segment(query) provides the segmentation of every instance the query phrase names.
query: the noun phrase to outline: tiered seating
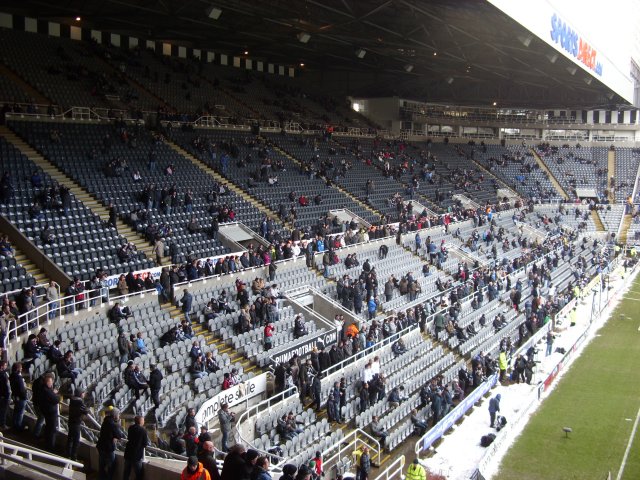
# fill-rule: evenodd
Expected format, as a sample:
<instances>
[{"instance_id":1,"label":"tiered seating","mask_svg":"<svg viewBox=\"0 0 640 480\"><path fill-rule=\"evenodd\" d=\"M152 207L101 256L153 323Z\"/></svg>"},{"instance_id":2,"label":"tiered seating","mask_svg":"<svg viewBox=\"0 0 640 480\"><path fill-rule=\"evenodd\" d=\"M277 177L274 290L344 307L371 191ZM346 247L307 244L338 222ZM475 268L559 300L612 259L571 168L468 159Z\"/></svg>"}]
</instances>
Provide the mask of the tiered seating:
<instances>
[{"instance_id":1,"label":"tiered seating","mask_svg":"<svg viewBox=\"0 0 640 480\"><path fill-rule=\"evenodd\" d=\"M164 378L160 394L161 404L155 413L160 425L164 426L176 412L189 401L197 407L209 397L221 391L224 373L236 367L239 375L243 376L242 364L237 363L232 365L228 354L219 355L215 347L208 345L203 335L161 347L159 338L178 322L153 299L131 307L134 316L120 323L127 334L142 332L148 353L133 360L148 377L149 364L156 364L163 373ZM118 363L117 338L118 334L116 325L110 322L105 314L99 314L80 324L68 324L58 329L53 336L60 339L64 347L75 351L77 365L85 371L76 379L76 384L91 391L95 402L100 405L110 398L119 409L126 411L131 405L137 415L146 415L153 406L148 392L141 395L140 399L134 401L133 392L122 382L122 374L126 365ZM191 382L189 353L193 340L199 340L203 353L211 352L220 368L217 372ZM35 361L35 375L43 374L50 362L44 357Z\"/></svg>"},{"instance_id":2,"label":"tiered seating","mask_svg":"<svg viewBox=\"0 0 640 480\"><path fill-rule=\"evenodd\" d=\"M542 199L548 201L559 199L559 195L547 177L547 173L540 169L529 148L522 146L511 146L505 147L498 145L487 145L483 147L473 146L474 159L480 163L523 195L527 197ZM464 147L471 155L471 147Z\"/></svg>"},{"instance_id":3,"label":"tiered seating","mask_svg":"<svg viewBox=\"0 0 640 480\"><path fill-rule=\"evenodd\" d=\"M202 67L202 75L210 80L214 80L223 86L224 91L251 110L243 112L235 105L231 105L230 110L239 113L247 118L270 120L299 123L304 129L313 130L323 129L328 123L340 131L345 125L367 129L372 124L369 120L352 110L348 102L342 103L331 97L318 96L316 91L305 91L296 79L291 79L253 71L245 71L240 74L234 69L209 63Z\"/></svg>"},{"instance_id":4,"label":"tiered seating","mask_svg":"<svg viewBox=\"0 0 640 480\"><path fill-rule=\"evenodd\" d=\"M640 244L640 216L636 215L633 219L629 227L627 238L627 245L635 245Z\"/></svg>"},{"instance_id":5,"label":"tiered seating","mask_svg":"<svg viewBox=\"0 0 640 480\"><path fill-rule=\"evenodd\" d=\"M257 328L252 331L232 336L229 340L235 351L243 352L245 356L252 361L261 360L258 364L262 365L266 356L272 355L283 347L289 346L295 339L293 333L294 319L296 314L290 306L285 306L279 309L280 320L273 322L275 329L275 333L272 337L272 349L267 352L264 348L264 334L263 329ZM310 321L304 323L310 338L316 333L316 324Z\"/></svg>"},{"instance_id":6,"label":"tiered seating","mask_svg":"<svg viewBox=\"0 0 640 480\"><path fill-rule=\"evenodd\" d=\"M379 291L384 291L384 284L393 273L398 281L410 271L419 283L422 290L418 298L427 298L433 295L437 290L435 283L438 278L444 283L451 278L445 272L434 270L432 275L424 277L422 273L423 261L403 248L390 242L386 242L388 249L388 253L385 259L378 259L378 252L381 243L363 245L355 249L346 249L340 253L341 260L348 254L355 253L361 266L367 258L377 273ZM357 278L362 270L359 266L348 270L342 262L332 267L332 276L337 279L347 274L353 279ZM396 310L408 301L408 296L402 296L396 288L391 302L386 302L382 305L386 311ZM328 287L331 294L336 294L336 286L332 284ZM322 257L317 257L316 261L318 268L322 268ZM363 318L367 315L365 311Z\"/></svg>"},{"instance_id":7,"label":"tiered seating","mask_svg":"<svg viewBox=\"0 0 640 480\"><path fill-rule=\"evenodd\" d=\"M9 203L1 206L2 214L6 216L49 257L71 276L77 276L82 280L88 280L98 268L105 268L112 273L124 273L130 269L139 270L151 267L153 263L141 252L128 263L121 262L117 257L117 249L126 241L112 228L105 226L100 218L71 195L69 214L65 215L53 209L43 209L38 218L30 214L30 209L40 195L46 193L46 189L56 186L54 181L44 173L40 172L43 187L37 191L32 186L30 180L33 173L38 171L38 167L5 140L0 138L4 170L10 177L15 191ZM50 227L54 236L54 241L49 244L43 244L40 234L47 223Z\"/></svg>"},{"instance_id":8,"label":"tiered seating","mask_svg":"<svg viewBox=\"0 0 640 480\"><path fill-rule=\"evenodd\" d=\"M246 334L238 335L234 334L234 329L240 308L235 296L229 293L235 292L235 281L237 276L232 275L220 276L214 286L203 282L193 283L189 290L193 296L193 311L198 313L198 321L207 325L208 330L239 351L247 358L261 366L267 366L269 357L275 354L281 349L287 347L286 342L293 340L292 328L292 320L296 316L290 306L279 304L280 321L276 326L276 333L274 346L270 351L264 351L263 344L262 328ZM303 286L312 287L322 292L326 291L328 287L327 281L307 268L302 259L295 262L290 262L279 264L275 281L281 293ZM235 312L222 314L206 322L202 312L204 308L211 299L217 299L223 291L227 293L228 305ZM262 267L254 270L246 277L241 279L246 282L249 295L249 302L252 303L260 296L251 294L250 284L256 277L267 281L268 274ZM309 336L317 335L321 331L315 331L315 323L307 322Z\"/></svg>"},{"instance_id":9,"label":"tiered seating","mask_svg":"<svg viewBox=\"0 0 640 480\"><path fill-rule=\"evenodd\" d=\"M550 205L539 205L535 207L535 213L540 220L536 225L544 226L544 220L540 217L545 217L552 220L554 224L559 225L581 231L591 232L596 231L596 227L590 214L588 206L575 204L568 204L561 207ZM576 213L580 214L577 217Z\"/></svg>"},{"instance_id":10,"label":"tiered seating","mask_svg":"<svg viewBox=\"0 0 640 480\"><path fill-rule=\"evenodd\" d=\"M383 164L373 156L372 143L364 141L345 139L329 142L303 136L290 135L283 137L274 137L277 144L284 150L296 158L304 161L308 161L318 156L318 161L313 162L317 169L320 162L330 161L333 166L332 177L334 181L364 202L368 201L375 209L386 214L393 219L397 218L397 211L391 200L395 193L404 193L405 186L392 178L384 176L381 169ZM369 179L374 183L374 189L367 196L366 189L366 183ZM343 160L348 163L348 168L342 169L340 164ZM367 165L365 161L371 161L372 165ZM362 152L363 143L367 147Z\"/></svg>"},{"instance_id":11,"label":"tiered seating","mask_svg":"<svg viewBox=\"0 0 640 480\"><path fill-rule=\"evenodd\" d=\"M76 181L101 200L104 205L111 203L117 206L122 217L143 233L149 225L169 224L173 232L171 240L177 243L182 255L192 252L200 258L228 253L228 249L212 238L208 232L215 213L211 213L212 203L206 198L215 188L215 182L189 161L142 129L132 127L119 129L106 125L91 125L67 124L56 126L61 136L61 143L54 143L49 140L50 124L26 122L14 122L13 127L31 142L40 151ZM236 220L245 221L249 227L257 231L262 218L253 205L231 191L218 198L218 205L228 204L236 214ZM148 204L142 201L142 190L153 183L157 190L177 188L179 205L173 207L171 213L154 203L152 210L147 211ZM106 176L107 165L115 158L125 161L127 166L119 176ZM191 190L193 199L192 212L188 212L184 206L184 194ZM187 230L188 223L193 216L203 231L192 233ZM148 161L151 150L155 153L157 166L153 171L149 169ZM139 213L140 221L130 222L131 213L141 210L146 210L147 218ZM140 171L143 181L133 182L133 174ZM170 164L175 172L169 176L164 171ZM111 146L107 149L103 148L107 135ZM125 134L130 141L122 140Z\"/></svg>"},{"instance_id":12,"label":"tiered seating","mask_svg":"<svg viewBox=\"0 0 640 480\"><path fill-rule=\"evenodd\" d=\"M8 49L5 58L6 64L51 100L67 109L73 106L156 110L159 102L142 89L127 80L119 69L125 65L117 64L111 69L102 60L118 58L120 49L91 42L74 41L67 38L49 36L6 29L1 29L0 36Z\"/></svg>"},{"instance_id":13,"label":"tiered seating","mask_svg":"<svg viewBox=\"0 0 640 480\"><path fill-rule=\"evenodd\" d=\"M187 114L204 113L225 117L239 117L252 118L247 109L240 105L218 88L201 76L204 65L195 61L165 56L145 49L119 50L113 54L109 60L113 65L123 70L124 75L143 85L153 93L163 99L178 112Z\"/></svg>"},{"instance_id":14,"label":"tiered seating","mask_svg":"<svg viewBox=\"0 0 640 480\"><path fill-rule=\"evenodd\" d=\"M312 409L305 410L298 396L294 396L276 405L273 409L263 412L256 418L254 446L263 450L267 450L273 446L279 445L283 452L283 458L292 458L303 449L306 454L311 448L315 448L311 454L312 457L317 449L324 450L342 438L344 433L340 430L332 432L329 424L326 418L318 420ZM291 411L296 417L296 421L304 425L303 432L290 440L281 439L276 429L278 419Z\"/></svg>"},{"instance_id":15,"label":"tiered seating","mask_svg":"<svg viewBox=\"0 0 640 480\"><path fill-rule=\"evenodd\" d=\"M516 315L512 308L505 312L507 325L496 333L491 325L493 315L486 314L487 326L461 345L460 352L468 354L471 359L481 351L495 356L502 340L507 337L511 338L512 344L516 344L519 335L518 328L525 319L523 313ZM582 257L588 266L586 274L590 277L597 270L592 261L594 256L590 244L586 245L578 244L574 246L574 255L566 262L559 262L559 266L551 272L551 282L555 287L557 292L563 292L571 285L575 284L578 279L576 275L576 265ZM531 288L525 283L522 291L521 306L531 297ZM524 275L517 276L525 282ZM507 298L508 292L503 295L503 300ZM506 310L507 306L502 306Z\"/></svg>"},{"instance_id":16,"label":"tiered seating","mask_svg":"<svg viewBox=\"0 0 640 480\"><path fill-rule=\"evenodd\" d=\"M602 147L557 147L539 146L535 149L566 192L575 198L576 188L594 188L598 195L602 195L607 186L607 149Z\"/></svg>"},{"instance_id":17,"label":"tiered seating","mask_svg":"<svg viewBox=\"0 0 640 480\"><path fill-rule=\"evenodd\" d=\"M83 49L78 43L73 44L71 40L2 28L0 32L0 40L5 47L3 62L48 98L58 104L68 108L72 106L93 106L110 107L99 93L100 76L103 72L93 71L83 62L84 58L78 52Z\"/></svg>"},{"instance_id":18,"label":"tiered seating","mask_svg":"<svg viewBox=\"0 0 640 480\"><path fill-rule=\"evenodd\" d=\"M293 203L297 210L296 226L308 226L315 225L319 219L324 217L329 210L347 208L357 215L372 223L376 220L375 216L335 188L326 186L323 180L302 175L299 165L270 148L267 156L274 161L279 160L283 162L284 170L272 172L279 177L276 185L270 185L265 182L259 182L255 188L250 189L250 193L256 196L274 211L279 211L280 204L285 204L287 212ZM238 158L245 159L248 155L252 155L252 163L244 167L239 167L235 158L230 158L227 171L221 173L246 190L248 177L259 171L259 149L264 145L249 143L245 140L253 140L245 133L200 130L196 132L176 132L175 137L182 146L217 170L221 171L220 159L223 154L219 147L222 142L233 143L238 149ZM216 144L218 148L217 160L213 161L209 155L193 146L197 138ZM302 193L307 197L309 204L306 208L299 205L298 198ZM314 205L313 198L319 194L322 198L322 205ZM291 203L287 197L292 190L297 193L295 201ZM277 142L277 138L268 135L267 139Z\"/></svg>"},{"instance_id":19,"label":"tiered seating","mask_svg":"<svg viewBox=\"0 0 640 480\"><path fill-rule=\"evenodd\" d=\"M21 264L17 263L15 258L12 256L6 256L0 255L0 293L8 292L32 286L36 284L35 280L31 275Z\"/></svg>"},{"instance_id":20,"label":"tiered seating","mask_svg":"<svg viewBox=\"0 0 640 480\"><path fill-rule=\"evenodd\" d=\"M615 204L613 205L608 205L604 206L598 210L599 215L604 226L607 231L617 234L619 228L625 211L625 204Z\"/></svg>"},{"instance_id":21,"label":"tiered seating","mask_svg":"<svg viewBox=\"0 0 640 480\"><path fill-rule=\"evenodd\" d=\"M628 197L632 195L637 181L638 167L640 163L640 153L637 149L625 148L616 148L615 155L615 198L617 203L624 203Z\"/></svg>"},{"instance_id":22,"label":"tiered seating","mask_svg":"<svg viewBox=\"0 0 640 480\"><path fill-rule=\"evenodd\" d=\"M23 103L31 103L33 100L15 83L5 76L0 76L0 103L4 104Z\"/></svg>"}]
</instances>

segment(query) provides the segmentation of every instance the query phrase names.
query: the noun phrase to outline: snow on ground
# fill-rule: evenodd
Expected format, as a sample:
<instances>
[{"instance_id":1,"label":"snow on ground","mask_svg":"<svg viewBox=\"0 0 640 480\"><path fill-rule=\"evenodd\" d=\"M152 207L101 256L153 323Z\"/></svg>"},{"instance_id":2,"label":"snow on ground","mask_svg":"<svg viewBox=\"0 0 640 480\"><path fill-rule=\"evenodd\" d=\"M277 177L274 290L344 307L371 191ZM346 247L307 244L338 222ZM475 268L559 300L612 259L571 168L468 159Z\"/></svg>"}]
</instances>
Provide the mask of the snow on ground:
<instances>
[{"instance_id":1,"label":"snow on ground","mask_svg":"<svg viewBox=\"0 0 640 480\"><path fill-rule=\"evenodd\" d=\"M496 433L496 441L500 441L500 445L490 463L483 473L487 479L496 473L502 458L526 425L530 417L541 403L536 401L517 425L500 432L490 428L490 419L488 410L489 398L501 393L501 414L509 421L516 419L523 408L527 409L533 399L537 397L538 383L547 377L562 358L563 354L557 353L556 348L561 347L568 351L589 326L588 320L591 316L593 294L587 297L578 307L578 324L555 333L554 352L549 357L545 357L546 344L543 339L537 346L538 352L536 360L539 361L532 385L518 384L503 386L498 383L496 387L490 391L491 396L476 405L473 412L465 418L462 424L456 427L452 433L446 436L432 457L421 461L431 472L445 476L449 480L468 480L477 468L487 450L480 446L480 438L489 433ZM594 320L594 327L571 359L569 364L582 353L584 348L596 334L598 329L606 322L617 304L624 294L622 289L629 288L638 271L637 269L625 282L619 275L611 277L611 287L609 298L617 291L617 297L598 319ZM547 396L567 370L565 365L541 400ZM499 435L507 435L502 440ZM567 327L566 323L561 328Z\"/></svg>"}]
</instances>

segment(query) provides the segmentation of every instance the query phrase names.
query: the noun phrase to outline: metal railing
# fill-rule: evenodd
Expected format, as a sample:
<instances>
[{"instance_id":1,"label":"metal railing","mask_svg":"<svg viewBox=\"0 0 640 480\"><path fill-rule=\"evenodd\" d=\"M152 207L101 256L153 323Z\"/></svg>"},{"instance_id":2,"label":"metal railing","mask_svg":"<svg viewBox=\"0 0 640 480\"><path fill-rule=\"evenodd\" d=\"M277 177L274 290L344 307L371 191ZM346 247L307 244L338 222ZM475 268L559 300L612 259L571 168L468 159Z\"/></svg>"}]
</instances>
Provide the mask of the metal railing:
<instances>
[{"instance_id":1,"label":"metal railing","mask_svg":"<svg viewBox=\"0 0 640 480\"><path fill-rule=\"evenodd\" d=\"M0 101L0 104L4 105L13 106L17 106L21 108L24 112L14 112L8 111L7 114L19 115L23 114L34 115L46 115L49 107L53 107L54 113L61 110L60 106L56 104L43 104L24 102ZM34 112L27 112L26 110L30 109L34 108L38 111Z\"/></svg>"},{"instance_id":2,"label":"metal railing","mask_svg":"<svg viewBox=\"0 0 640 480\"><path fill-rule=\"evenodd\" d=\"M353 451L357 450L364 446L368 447L371 453L370 457L372 461L377 458L379 464L381 457L382 449L378 440L360 429L355 429L341 438L321 452L324 464L329 465L333 463L339 465L344 457L351 458ZM327 454L337 448L337 451L332 454Z\"/></svg>"},{"instance_id":3,"label":"metal railing","mask_svg":"<svg viewBox=\"0 0 640 480\"><path fill-rule=\"evenodd\" d=\"M323 378L328 379L333 374L337 372L341 372L346 366L355 362L371 354L396 341L405 335L410 333L418 327L417 323L409 326L401 331L383 339L367 348L361 350L344 360L331 366L323 372Z\"/></svg>"},{"instance_id":4,"label":"metal railing","mask_svg":"<svg viewBox=\"0 0 640 480\"><path fill-rule=\"evenodd\" d=\"M88 310L101 307L106 303L110 304L117 301L127 302L131 297L144 295L148 294L153 295L157 295L157 291L153 289L136 292L125 295L112 296L108 288L99 288L101 289L85 290L81 294L66 296L37 306L33 309L20 315L16 320L10 320L7 326L7 330L4 334L4 344L7 345L10 339L15 339L16 342L20 342L20 334L37 329L44 324L48 324L51 319L58 318L64 319L66 315L76 314L81 310Z\"/></svg>"},{"instance_id":5,"label":"metal railing","mask_svg":"<svg viewBox=\"0 0 640 480\"><path fill-rule=\"evenodd\" d=\"M11 297L22 292L23 288L20 288L15 290L4 292L1 296L6 298ZM31 287L26 288L35 288L37 293L37 289L44 289L48 288L49 284L47 281L47 283L37 284ZM37 300L39 300L46 297L46 292L39 295L36 294L36 302L33 303L38 304ZM60 286L56 282L56 289L59 298L60 296Z\"/></svg>"},{"instance_id":6,"label":"metal railing","mask_svg":"<svg viewBox=\"0 0 640 480\"><path fill-rule=\"evenodd\" d=\"M389 465L380 473L378 475L374 480L403 480L403 474L402 474L406 461L404 455L401 455Z\"/></svg>"},{"instance_id":7,"label":"metal railing","mask_svg":"<svg viewBox=\"0 0 640 480\"><path fill-rule=\"evenodd\" d=\"M244 438L241 427L247 420L257 416L262 412L270 411L277 404L289 398L296 399L297 387L293 386L266 399L253 406L246 409L239 417L236 421L235 427L236 435L236 440L256 450L263 455L277 458L279 466L273 469L279 471L284 463L285 458L280 456L255 447L252 442Z\"/></svg>"},{"instance_id":8,"label":"metal railing","mask_svg":"<svg viewBox=\"0 0 640 480\"><path fill-rule=\"evenodd\" d=\"M74 467L78 469L84 469L84 464L59 456L48 453L10 439L6 438L0 432L0 465L7 467L7 463L14 463L28 468L37 472L55 479L65 480L71 477ZM56 472L44 467L35 464L32 462L39 462L52 464L62 469L61 473Z\"/></svg>"}]
</instances>

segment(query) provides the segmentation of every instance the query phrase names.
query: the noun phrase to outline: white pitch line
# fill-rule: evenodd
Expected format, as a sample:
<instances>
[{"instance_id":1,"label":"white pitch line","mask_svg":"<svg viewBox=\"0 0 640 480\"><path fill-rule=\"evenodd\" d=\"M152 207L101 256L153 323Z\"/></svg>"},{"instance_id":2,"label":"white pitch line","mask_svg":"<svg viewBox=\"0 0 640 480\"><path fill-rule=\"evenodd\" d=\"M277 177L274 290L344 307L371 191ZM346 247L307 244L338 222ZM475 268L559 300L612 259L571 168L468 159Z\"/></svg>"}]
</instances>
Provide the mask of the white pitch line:
<instances>
[{"instance_id":1,"label":"white pitch line","mask_svg":"<svg viewBox=\"0 0 640 480\"><path fill-rule=\"evenodd\" d=\"M640 409L639 407L635 420L629 440L622 461L622 463L617 475L616 480L621 480L629 453L634 439L640 418Z\"/></svg>"},{"instance_id":2,"label":"white pitch line","mask_svg":"<svg viewBox=\"0 0 640 480\"><path fill-rule=\"evenodd\" d=\"M625 300L640 301L640 298L636 297L625 296L623 297Z\"/></svg>"}]
</instances>

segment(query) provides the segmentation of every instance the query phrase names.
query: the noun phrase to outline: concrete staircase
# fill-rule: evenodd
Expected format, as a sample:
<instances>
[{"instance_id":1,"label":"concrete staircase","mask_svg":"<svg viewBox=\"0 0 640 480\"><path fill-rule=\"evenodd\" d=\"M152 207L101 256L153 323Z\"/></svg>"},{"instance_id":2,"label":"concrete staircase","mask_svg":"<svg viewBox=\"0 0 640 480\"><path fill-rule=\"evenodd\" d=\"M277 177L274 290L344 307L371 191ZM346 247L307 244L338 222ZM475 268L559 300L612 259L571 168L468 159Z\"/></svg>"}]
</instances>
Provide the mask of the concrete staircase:
<instances>
[{"instance_id":1,"label":"concrete staircase","mask_svg":"<svg viewBox=\"0 0 640 480\"><path fill-rule=\"evenodd\" d=\"M383 213L375 209L369 205L362 201L351 193L336 183L332 182L331 185L332 187L341 192L351 199L351 200L367 210L371 213L382 218L385 216ZM275 151L289 159L297 165L302 167L302 163L298 159L287 152L275 144L271 143L271 145ZM268 142L268 138L260 137L264 141Z\"/></svg>"},{"instance_id":2,"label":"concrete staircase","mask_svg":"<svg viewBox=\"0 0 640 480\"><path fill-rule=\"evenodd\" d=\"M608 174L607 178L608 188L608 199L611 204L616 203L614 189L609 186L611 177L616 178L615 170L616 160L616 154L615 150L608 150Z\"/></svg>"},{"instance_id":3,"label":"concrete staircase","mask_svg":"<svg viewBox=\"0 0 640 480\"><path fill-rule=\"evenodd\" d=\"M253 364L240 353L235 351L232 346L226 345L222 339L216 336L203 325L192 319L197 318L196 312L191 314L192 320L191 323L195 336L203 335L207 345L212 345L217 349L219 354L228 353L232 364L237 362L242 365L244 372L252 371L258 368L257 365ZM169 313L172 319L177 319L176 323L184 318L184 314L181 308L171 303L166 303L161 307ZM177 298L181 298L182 291L176 293Z\"/></svg>"},{"instance_id":4,"label":"concrete staircase","mask_svg":"<svg viewBox=\"0 0 640 480\"><path fill-rule=\"evenodd\" d=\"M200 78L217 90L220 93L229 98L229 99L245 108L254 114L255 118L263 118L262 114L251 105L246 102L234 94L225 87L220 84L216 85L208 78L202 75ZM234 111L233 106L227 106L230 112L239 113Z\"/></svg>"},{"instance_id":5,"label":"concrete staircase","mask_svg":"<svg viewBox=\"0 0 640 480\"><path fill-rule=\"evenodd\" d=\"M534 148L531 148L530 151L540 168L547 173L548 178L558 193L562 196L564 200L568 200L569 196L559 182L555 176L538 154Z\"/></svg>"},{"instance_id":6,"label":"concrete staircase","mask_svg":"<svg viewBox=\"0 0 640 480\"><path fill-rule=\"evenodd\" d=\"M139 82L135 79L128 75L124 75L113 65L99 55L94 55L93 58L97 60L116 77L122 77L134 88L142 92L141 93L157 102L163 107L176 110L173 106L169 105L165 100L148 89L144 84ZM126 105L123 105L117 108L122 108L127 109Z\"/></svg>"},{"instance_id":7,"label":"concrete staircase","mask_svg":"<svg viewBox=\"0 0 640 480\"><path fill-rule=\"evenodd\" d=\"M516 197L520 198L520 194L511 186L503 180L495 175L489 170L480 163L473 159L474 158L469 158L478 169L484 172L485 176L488 176L495 180L501 187L508 190L513 193Z\"/></svg>"},{"instance_id":8,"label":"concrete staircase","mask_svg":"<svg viewBox=\"0 0 640 480\"><path fill-rule=\"evenodd\" d=\"M224 186L249 202L258 210L268 217L277 219L288 228L292 230L294 229L293 225L288 222L283 222L275 211L271 210L266 204L256 197L245 191L218 173L199 159L192 155L181 147L169 140L165 140L166 144L175 151L190 161L199 168L215 179L219 184L223 184Z\"/></svg>"},{"instance_id":9,"label":"concrete staircase","mask_svg":"<svg viewBox=\"0 0 640 480\"><path fill-rule=\"evenodd\" d=\"M418 192L416 192L413 194L417 196L416 201L418 201L427 207L434 212L441 212L444 210L440 206L435 203L430 199L424 195ZM334 137L332 137L331 142L340 147L346 147L346 145L342 143ZM404 187L409 187L406 183L402 182L401 179L396 179L397 182Z\"/></svg>"},{"instance_id":10,"label":"concrete staircase","mask_svg":"<svg viewBox=\"0 0 640 480\"><path fill-rule=\"evenodd\" d=\"M101 202L60 170L13 132L4 126L0 126L0 135L26 156L55 181L68 187L71 193L89 209L103 220L108 222L109 216L109 212L108 207L104 206ZM144 252L148 258L152 259L156 258L152 253L153 248L146 240L130 227L119 219L116 223L118 234L122 236L129 242L133 243L139 251Z\"/></svg>"},{"instance_id":11,"label":"concrete staircase","mask_svg":"<svg viewBox=\"0 0 640 480\"><path fill-rule=\"evenodd\" d=\"M7 78L17 85L31 98L33 102L40 104L50 104L53 102L43 94L37 90L18 75L13 71L4 65L5 64L0 63L0 75Z\"/></svg>"},{"instance_id":12,"label":"concrete staircase","mask_svg":"<svg viewBox=\"0 0 640 480\"><path fill-rule=\"evenodd\" d=\"M592 220L593 220L596 227L596 231L601 232L605 231L606 229L600 217L599 213L595 210L591 210L591 214Z\"/></svg>"},{"instance_id":13,"label":"concrete staircase","mask_svg":"<svg viewBox=\"0 0 640 480\"><path fill-rule=\"evenodd\" d=\"M26 272L32 276L36 281L36 285L47 283L49 279L27 256L26 254L21 251L13 244L15 262L25 268ZM65 285L60 286L65 289L66 285Z\"/></svg>"},{"instance_id":14,"label":"concrete staircase","mask_svg":"<svg viewBox=\"0 0 640 480\"><path fill-rule=\"evenodd\" d=\"M618 240L621 244L626 245L628 238L628 234L632 220L632 215L626 213L623 217L620 233Z\"/></svg>"}]
</instances>

